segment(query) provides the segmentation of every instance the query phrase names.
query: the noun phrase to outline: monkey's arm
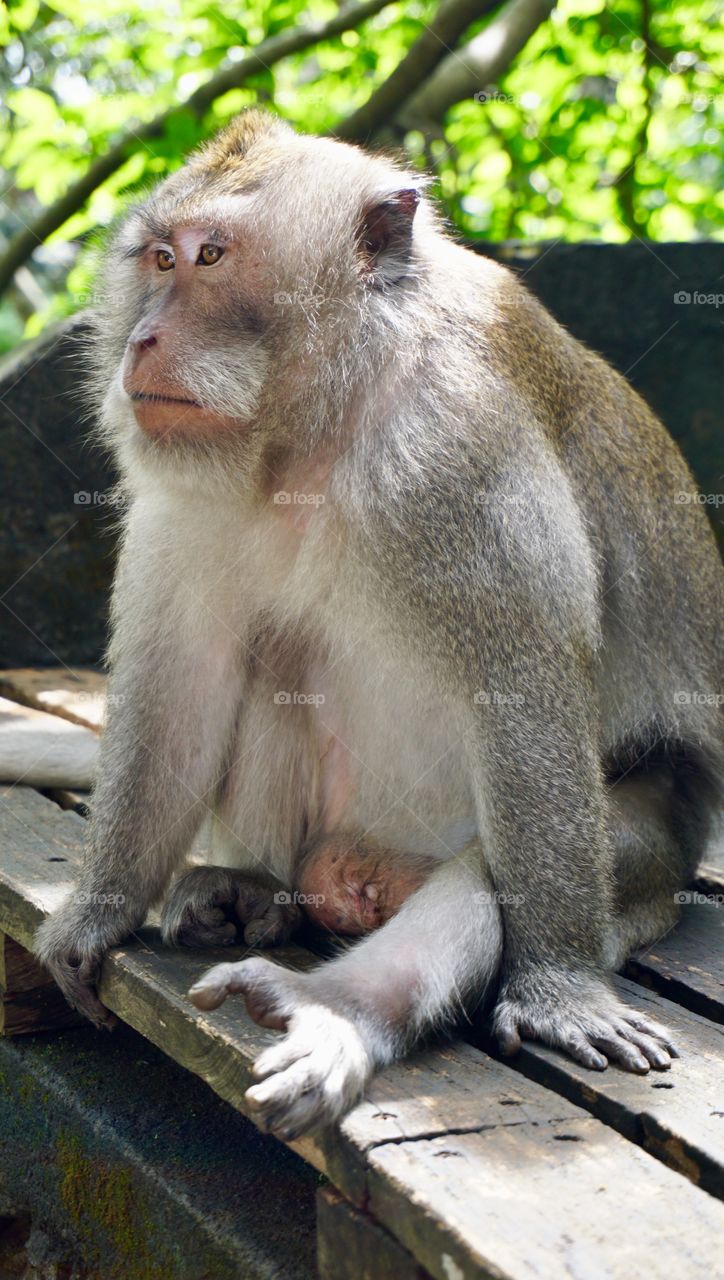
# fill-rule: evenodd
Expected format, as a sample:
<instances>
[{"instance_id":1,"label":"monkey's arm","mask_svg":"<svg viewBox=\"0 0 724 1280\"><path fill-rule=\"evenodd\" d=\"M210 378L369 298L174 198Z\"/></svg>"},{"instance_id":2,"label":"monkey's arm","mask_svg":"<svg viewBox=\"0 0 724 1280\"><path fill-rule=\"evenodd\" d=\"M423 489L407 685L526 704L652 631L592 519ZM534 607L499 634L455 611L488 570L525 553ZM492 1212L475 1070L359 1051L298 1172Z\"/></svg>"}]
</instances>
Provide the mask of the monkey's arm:
<instances>
[{"instance_id":1,"label":"monkey's arm","mask_svg":"<svg viewBox=\"0 0 724 1280\"><path fill-rule=\"evenodd\" d=\"M102 739L98 777L92 799L89 837L78 882L60 907L42 925L34 941L37 956L47 966L71 1003L99 1024L109 1016L95 994L94 985L104 953L142 923L150 906L157 901L196 833L224 767L241 691L239 638L219 617L214 598L203 599L180 576L181 545L164 545L155 514L141 511L132 514L118 572L114 597L115 627L111 658L107 722Z\"/></svg>"},{"instance_id":2,"label":"monkey's arm","mask_svg":"<svg viewBox=\"0 0 724 1280\"><path fill-rule=\"evenodd\" d=\"M538 630L535 649L518 646L508 655L499 641L496 661L490 653L489 686L500 688L505 670L513 698L488 701L481 709L480 723L470 742L471 768L477 792L481 837L487 861L501 905L505 936L499 996L493 1021L502 1049L512 1054L520 1047L521 1037L539 1039L564 1050L590 1068L603 1069L609 1058L636 1072L670 1065L670 1056L661 1029L637 1019L614 995L605 972L605 955L613 920L613 859L607 830L605 796L596 736L597 714L582 655L586 648Z\"/></svg>"}]
</instances>

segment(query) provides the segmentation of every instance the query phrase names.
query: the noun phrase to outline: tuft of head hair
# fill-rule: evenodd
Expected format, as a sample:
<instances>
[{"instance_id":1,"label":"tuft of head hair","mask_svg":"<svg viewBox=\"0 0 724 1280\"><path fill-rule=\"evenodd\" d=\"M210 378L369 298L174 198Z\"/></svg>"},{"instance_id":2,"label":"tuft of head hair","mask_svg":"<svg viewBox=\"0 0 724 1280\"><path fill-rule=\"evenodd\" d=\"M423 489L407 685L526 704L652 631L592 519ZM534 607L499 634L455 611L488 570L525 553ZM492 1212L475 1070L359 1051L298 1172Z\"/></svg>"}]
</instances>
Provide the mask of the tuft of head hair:
<instances>
[{"instance_id":1,"label":"tuft of head hair","mask_svg":"<svg viewBox=\"0 0 724 1280\"><path fill-rule=\"evenodd\" d=\"M294 134L294 130L285 121L269 112L255 108L247 108L236 117L224 129L202 147L193 158L203 164L205 168L223 170L235 161L244 159L255 144L261 141L283 138Z\"/></svg>"}]
</instances>

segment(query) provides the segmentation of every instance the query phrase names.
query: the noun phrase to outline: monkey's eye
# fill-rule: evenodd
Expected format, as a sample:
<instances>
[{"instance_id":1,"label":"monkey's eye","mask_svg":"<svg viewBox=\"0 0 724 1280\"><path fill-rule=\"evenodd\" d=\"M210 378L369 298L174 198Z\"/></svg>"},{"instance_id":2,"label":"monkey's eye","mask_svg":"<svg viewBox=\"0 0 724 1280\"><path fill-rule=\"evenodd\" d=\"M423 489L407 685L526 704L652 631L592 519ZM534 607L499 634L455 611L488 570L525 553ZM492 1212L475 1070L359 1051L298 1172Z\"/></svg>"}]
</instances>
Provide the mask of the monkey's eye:
<instances>
[{"instance_id":1,"label":"monkey's eye","mask_svg":"<svg viewBox=\"0 0 724 1280\"><path fill-rule=\"evenodd\" d=\"M218 262L223 255L224 250L219 246L211 244L206 244L201 247L197 261L197 265L213 265Z\"/></svg>"},{"instance_id":2,"label":"monkey's eye","mask_svg":"<svg viewBox=\"0 0 724 1280\"><path fill-rule=\"evenodd\" d=\"M163 249L156 252L156 260L158 269L163 272L168 271L173 269L175 265L175 261L173 253L168 250Z\"/></svg>"}]
</instances>

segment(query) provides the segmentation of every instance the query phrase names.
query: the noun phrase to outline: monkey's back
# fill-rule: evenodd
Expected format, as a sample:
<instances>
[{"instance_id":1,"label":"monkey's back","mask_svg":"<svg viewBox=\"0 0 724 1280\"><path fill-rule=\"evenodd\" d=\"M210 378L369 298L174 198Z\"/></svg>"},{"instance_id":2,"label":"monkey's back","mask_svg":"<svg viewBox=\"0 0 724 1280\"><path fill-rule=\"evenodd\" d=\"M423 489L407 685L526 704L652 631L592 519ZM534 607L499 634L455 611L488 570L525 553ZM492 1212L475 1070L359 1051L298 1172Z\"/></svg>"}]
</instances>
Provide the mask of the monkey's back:
<instances>
[{"instance_id":1,"label":"monkey's back","mask_svg":"<svg viewBox=\"0 0 724 1280\"><path fill-rule=\"evenodd\" d=\"M494 312L484 349L498 381L513 388L531 431L541 433L555 456L582 515L599 573L598 600L603 641L599 656L599 687L608 745L636 731L636 726L656 722L693 734L713 750L721 737L721 638L724 577L714 536L689 468L669 432L636 391L603 358L572 337L507 269L462 250L465 271L473 271L478 292L494 294Z\"/></svg>"}]
</instances>

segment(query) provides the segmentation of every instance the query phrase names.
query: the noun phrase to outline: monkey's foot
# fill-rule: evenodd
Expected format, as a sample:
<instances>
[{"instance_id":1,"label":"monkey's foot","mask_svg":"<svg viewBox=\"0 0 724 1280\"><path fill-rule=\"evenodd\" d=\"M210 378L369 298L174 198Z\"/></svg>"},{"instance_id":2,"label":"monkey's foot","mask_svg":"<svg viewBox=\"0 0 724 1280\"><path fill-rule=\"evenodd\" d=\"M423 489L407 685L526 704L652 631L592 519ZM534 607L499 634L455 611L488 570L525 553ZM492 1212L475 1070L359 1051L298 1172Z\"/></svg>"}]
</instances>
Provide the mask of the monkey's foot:
<instances>
[{"instance_id":1,"label":"monkey's foot","mask_svg":"<svg viewBox=\"0 0 724 1280\"><path fill-rule=\"evenodd\" d=\"M197 1008L206 1010L218 1007L231 992L242 992L249 1014L260 1025L286 1031L282 1040L261 1053L252 1070L257 1082L245 1093L255 1120L262 1129L290 1142L310 1129L326 1126L342 1116L360 1097L373 1069L373 1060L356 1024L338 1009L315 998L314 974L298 974L262 959L249 959L236 964L220 964L211 969L192 987L188 995Z\"/></svg>"},{"instance_id":2,"label":"monkey's foot","mask_svg":"<svg viewBox=\"0 0 724 1280\"><path fill-rule=\"evenodd\" d=\"M277 885L257 879L237 869L212 866L197 866L185 873L173 884L163 908L161 926L163 940L170 945L203 946L225 946L243 940L248 946L263 947L284 944L299 925L303 917L300 908L285 899L290 897Z\"/></svg>"},{"instance_id":3,"label":"monkey's foot","mask_svg":"<svg viewBox=\"0 0 724 1280\"><path fill-rule=\"evenodd\" d=\"M596 1070L604 1070L611 1061L632 1072L645 1073L652 1067L659 1070L669 1069L672 1058L678 1056L667 1029L624 1005L602 981L582 975L577 981L572 980L557 991L553 982L545 995L540 994L541 989L533 977L531 995L511 995L503 991L494 1014L494 1028L503 1054L512 1054L521 1049L521 1039L537 1040L564 1051L587 1067Z\"/></svg>"}]
</instances>

